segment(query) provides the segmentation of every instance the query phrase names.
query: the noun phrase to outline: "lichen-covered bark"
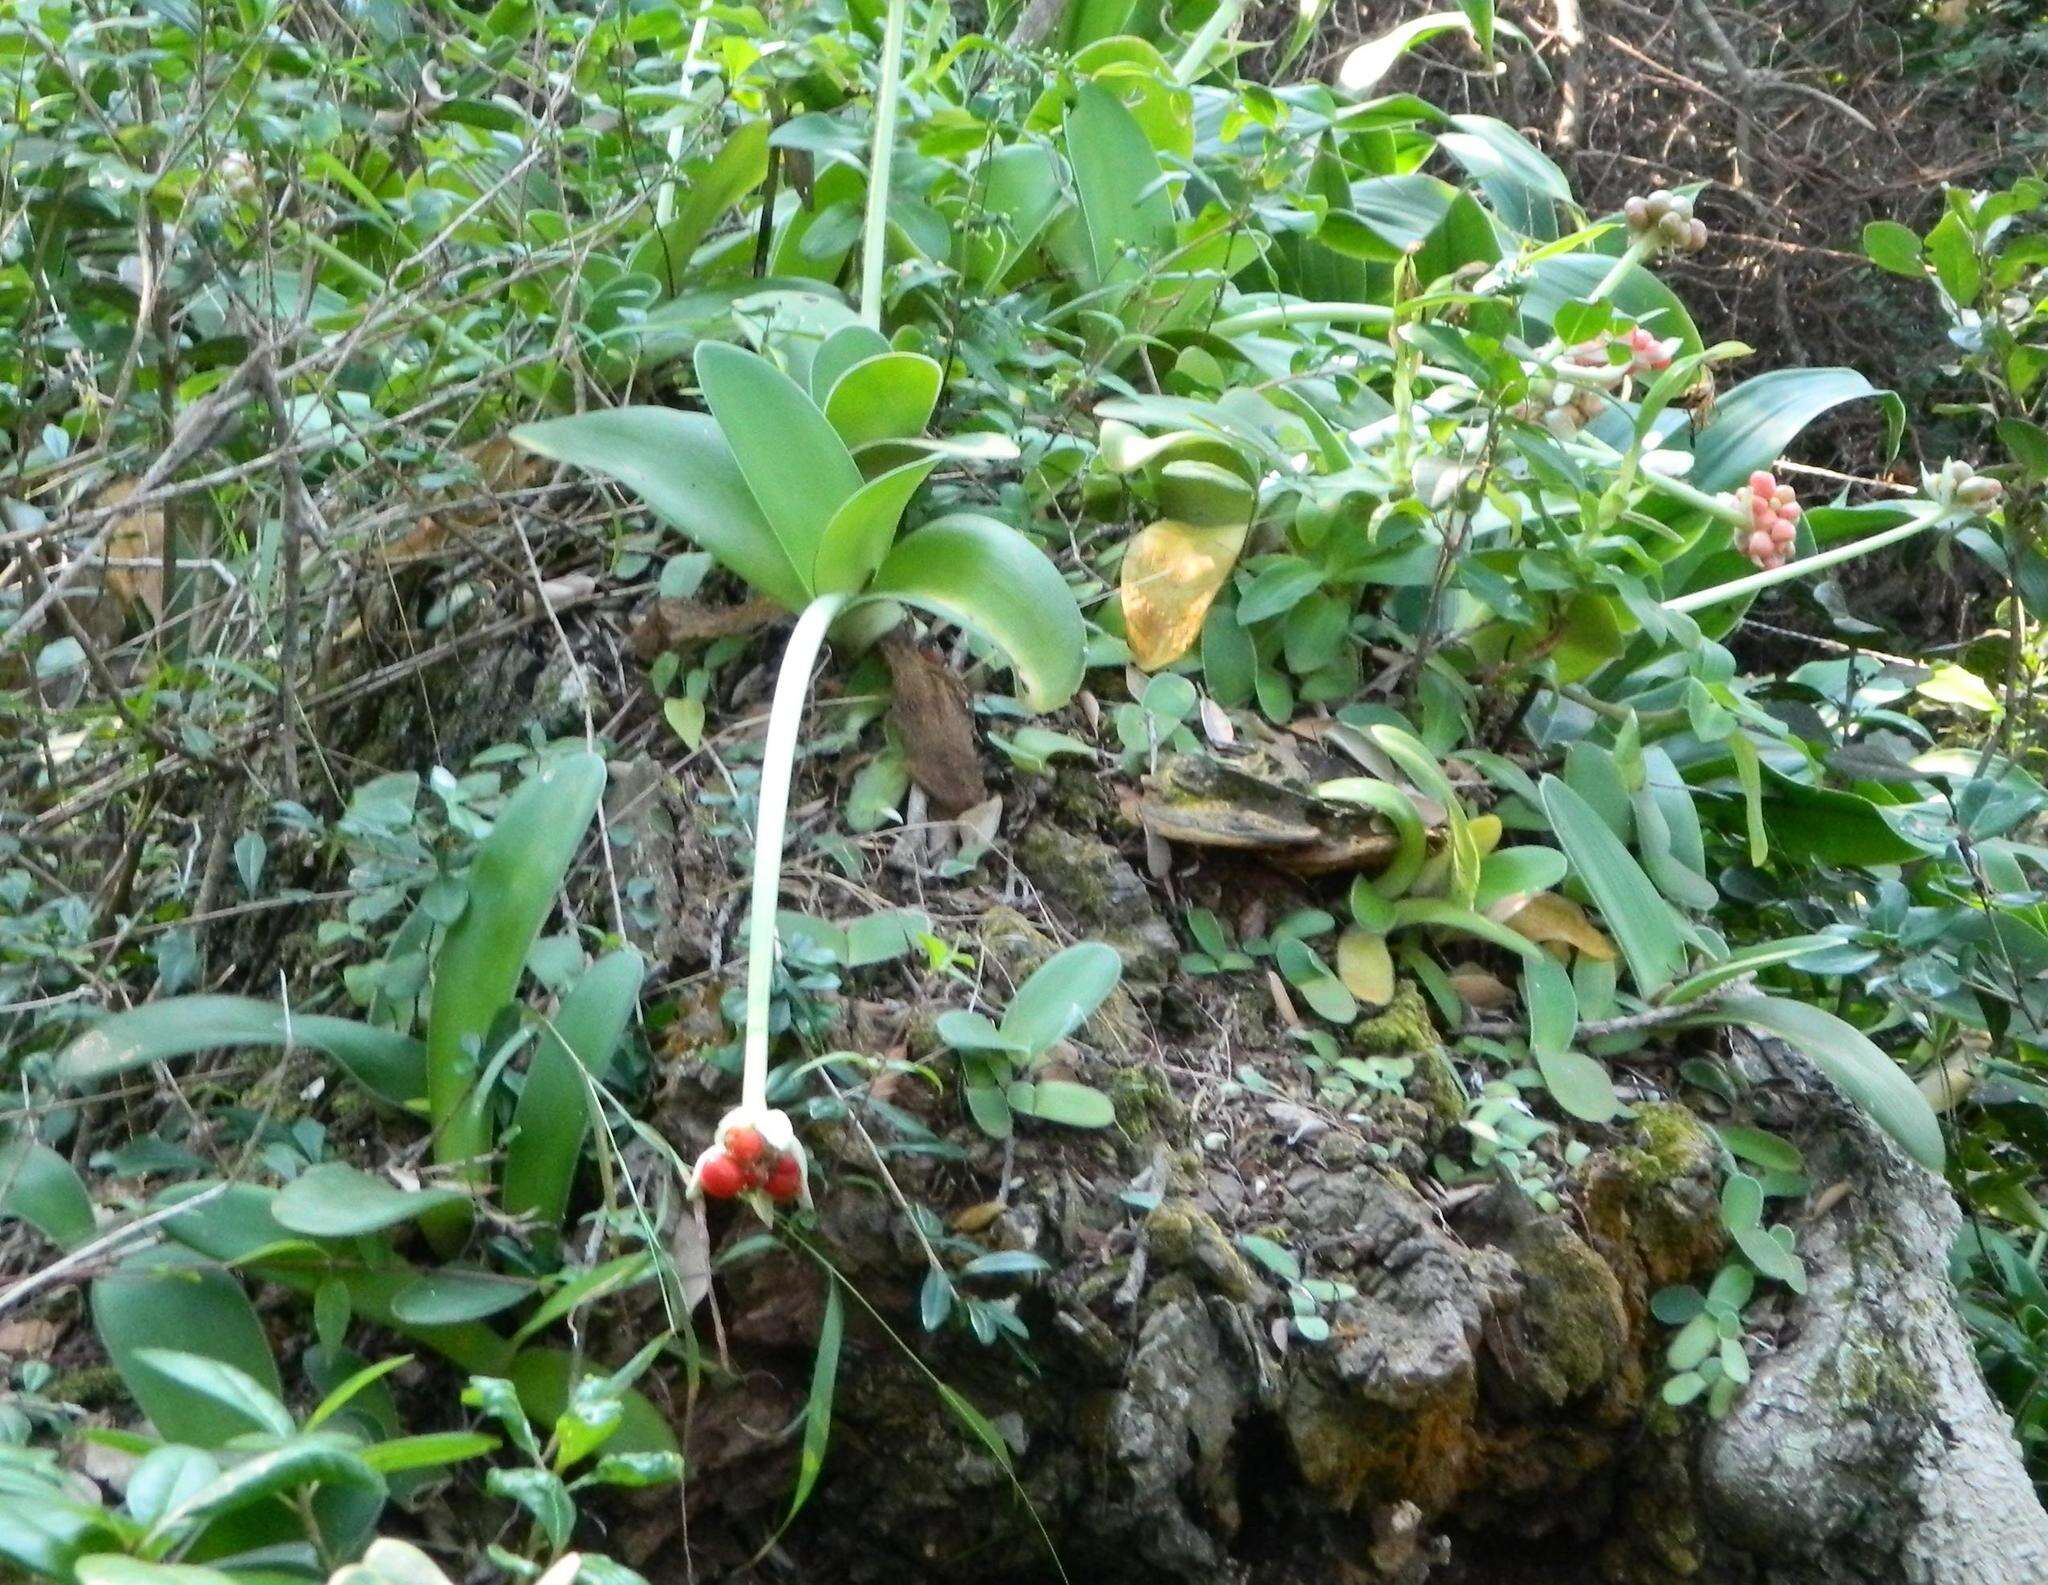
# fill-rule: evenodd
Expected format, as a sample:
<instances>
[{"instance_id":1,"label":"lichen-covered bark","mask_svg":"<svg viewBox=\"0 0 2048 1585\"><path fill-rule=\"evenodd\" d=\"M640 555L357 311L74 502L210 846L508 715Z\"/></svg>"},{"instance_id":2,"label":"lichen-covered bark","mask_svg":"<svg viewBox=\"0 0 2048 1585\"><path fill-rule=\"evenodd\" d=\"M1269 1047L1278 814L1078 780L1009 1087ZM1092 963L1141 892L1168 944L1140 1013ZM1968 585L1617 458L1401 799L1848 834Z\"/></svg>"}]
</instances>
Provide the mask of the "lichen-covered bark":
<instances>
[{"instance_id":1,"label":"lichen-covered bark","mask_svg":"<svg viewBox=\"0 0 2048 1585\"><path fill-rule=\"evenodd\" d=\"M1808 1296L1795 1313L1796 1335L1759 1373L1731 1415L1705 1439L1700 1462L1702 1504L1716 1530L1755 1558L1755 1578L1776 1585L1895 1580L1904 1585L2027 1585L2048 1579L2048 1526L2003 1416L1987 1392L1952 1304L1944 1263L1957 1227L1957 1210L1945 1187L1907 1159L1787 1050L1756 1047L1749 1063L1796 1085L1809 1126L1807 1149L1817 1182L1842 1184L1830 1211L1803 1228L1802 1250L1811 1274Z\"/></svg>"}]
</instances>

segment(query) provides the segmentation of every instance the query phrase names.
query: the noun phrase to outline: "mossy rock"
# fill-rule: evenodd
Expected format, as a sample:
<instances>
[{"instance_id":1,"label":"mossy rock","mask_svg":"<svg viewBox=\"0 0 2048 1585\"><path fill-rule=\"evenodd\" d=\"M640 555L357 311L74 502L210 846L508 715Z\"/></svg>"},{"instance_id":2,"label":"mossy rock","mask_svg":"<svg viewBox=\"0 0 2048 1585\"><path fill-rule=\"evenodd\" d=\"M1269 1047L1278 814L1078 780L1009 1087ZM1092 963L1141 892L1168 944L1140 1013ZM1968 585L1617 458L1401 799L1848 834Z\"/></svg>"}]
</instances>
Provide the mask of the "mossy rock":
<instances>
[{"instance_id":1,"label":"mossy rock","mask_svg":"<svg viewBox=\"0 0 2048 1585\"><path fill-rule=\"evenodd\" d=\"M1638 1104L1633 1142L1591 1158L1583 1172L1586 1223L1611 1264L1620 1269L1633 1268L1629 1299L1632 1311L1646 1304L1648 1296L1661 1287L1690 1281L1718 1263L1727 1242L1718 1211L1718 1145L1708 1128L1683 1104L1665 1101Z\"/></svg>"},{"instance_id":2,"label":"mossy rock","mask_svg":"<svg viewBox=\"0 0 2048 1585\"><path fill-rule=\"evenodd\" d=\"M1140 1063L1117 1069L1106 1086L1115 1109L1118 1126L1134 1140L1146 1140L1159 1133L1162 1128L1170 1129L1184 1117L1184 1112L1164 1077L1157 1068Z\"/></svg>"},{"instance_id":3,"label":"mossy rock","mask_svg":"<svg viewBox=\"0 0 2048 1585\"><path fill-rule=\"evenodd\" d=\"M1146 1217L1145 1230L1151 1258L1157 1271L1186 1273L1204 1287L1238 1303L1250 1302L1258 1292L1258 1280L1218 1223L1191 1200L1177 1196L1166 1200Z\"/></svg>"},{"instance_id":4,"label":"mossy rock","mask_svg":"<svg viewBox=\"0 0 2048 1585\"><path fill-rule=\"evenodd\" d=\"M1436 1132L1456 1125L1464 1119L1468 1099L1463 1085L1441 1042L1422 995L1412 981L1402 981L1385 1010L1352 1026L1347 1038L1359 1056L1412 1057L1416 1068L1406 1087L1409 1096L1426 1107Z\"/></svg>"},{"instance_id":5,"label":"mossy rock","mask_svg":"<svg viewBox=\"0 0 2048 1585\"><path fill-rule=\"evenodd\" d=\"M1128 979L1153 983L1163 981L1178 963L1179 943L1155 907L1149 887L1118 850L1099 838L1041 820L1025 830L1015 846L1018 864L1042 894L1080 930L1105 941L1120 953Z\"/></svg>"},{"instance_id":6,"label":"mossy rock","mask_svg":"<svg viewBox=\"0 0 2048 1585\"><path fill-rule=\"evenodd\" d=\"M1396 1407L1370 1400L1307 1370L1291 1375L1281 1413L1283 1428L1305 1484L1339 1509L1355 1512L1362 1504L1375 1509L1397 1502L1414 1502L1429 1516L1448 1510L1462 1492L1477 1454L1476 1399L1469 1382L1455 1383L1430 1402Z\"/></svg>"},{"instance_id":7,"label":"mossy rock","mask_svg":"<svg viewBox=\"0 0 2048 1585\"><path fill-rule=\"evenodd\" d=\"M1554 1407L1604 1388L1622 1371L1631 1332L1621 1284L1605 1261L1564 1222L1551 1216L1530 1219L1504 1239L1501 1246L1515 1259L1522 1279L1522 1299L1509 1330L1512 1341L1494 1352L1521 1392Z\"/></svg>"}]
</instances>

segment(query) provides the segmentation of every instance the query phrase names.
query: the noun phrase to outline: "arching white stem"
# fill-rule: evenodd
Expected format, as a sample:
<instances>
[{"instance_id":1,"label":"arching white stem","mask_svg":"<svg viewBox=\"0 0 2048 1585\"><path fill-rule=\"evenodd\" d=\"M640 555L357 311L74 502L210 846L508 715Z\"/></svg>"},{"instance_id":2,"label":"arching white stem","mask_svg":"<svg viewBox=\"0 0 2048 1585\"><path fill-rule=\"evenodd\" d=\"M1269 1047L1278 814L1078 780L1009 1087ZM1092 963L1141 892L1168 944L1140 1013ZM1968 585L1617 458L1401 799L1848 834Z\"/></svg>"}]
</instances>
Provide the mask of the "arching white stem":
<instances>
[{"instance_id":1,"label":"arching white stem","mask_svg":"<svg viewBox=\"0 0 2048 1585\"><path fill-rule=\"evenodd\" d=\"M670 171L656 192L656 224L662 228L671 223L675 216L678 185L673 169L680 161L687 143L687 125L680 113L681 102L688 99L700 61L709 23L713 0L701 0L679 74L677 124L671 128L666 141L666 150Z\"/></svg>"},{"instance_id":2,"label":"arching white stem","mask_svg":"<svg viewBox=\"0 0 2048 1585\"><path fill-rule=\"evenodd\" d=\"M874 138L869 167L869 183L862 241L861 320L875 330L881 329L882 282L886 257L886 228L900 83L901 64L908 0L889 0L885 19L881 75L877 91Z\"/></svg>"},{"instance_id":3,"label":"arching white stem","mask_svg":"<svg viewBox=\"0 0 2048 1585\"><path fill-rule=\"evenodd\" d=\"M1247 333L1296 325L1351 323L1384 327L1393 323L1393 309L1384 304L1293 300L1246 310L1218 319L1211 328L1213 334L1225 338Z\"/></svg>"},{"instance_id":4,"label":"arching white stem","mask_svg":"<svg viewBox=\"0 0 2048 1585\"><path fill-rule=\"evenodd\" d=\"M1666 601L1661 608L1667 612L1686 613L1710 607L1804 577L1906 540L1949 517L1952 509L1936 505L1890 529L1819 552L1812 556Z\"/></svg>"},{"instance_id":5,"label":"arching white stem","mask_svg":"<svg viewBox=\"0 0 2048 1585\"><path fill-rule=\"evenodd\" d=\"M750 1112L766 1107L770 1015L780 877L793 763L813 670L829 627L849 603L846 594L819 596L801 612L783 653L770 710L757 803L754 864L748 932L747 978L743 1062L742 1107Z\"/></svg>"},{"instance_id":6,"label":"arching white stem","mask_svg":"<svg viewBox=\"0 0 2048 1585\"><path fill-rule=\"evenodd\" d=\"M1243 9L1244 0L1220 0L1214 11L1190 42L1174 67L1174 79L1177 84L1188 87L1206 71L1209 56L1228 31L1237 21Z\"/></svg>"}]
</instances>

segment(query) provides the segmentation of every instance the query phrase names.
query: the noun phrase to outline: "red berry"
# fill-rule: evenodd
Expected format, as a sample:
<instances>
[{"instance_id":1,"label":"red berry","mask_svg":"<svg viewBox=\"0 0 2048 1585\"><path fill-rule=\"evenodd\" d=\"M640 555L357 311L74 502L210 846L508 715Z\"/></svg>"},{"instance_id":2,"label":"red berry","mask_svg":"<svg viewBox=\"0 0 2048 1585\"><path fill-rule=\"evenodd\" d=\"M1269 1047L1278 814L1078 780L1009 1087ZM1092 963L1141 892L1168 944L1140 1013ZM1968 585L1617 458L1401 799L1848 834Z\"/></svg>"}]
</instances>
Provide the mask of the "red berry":
<instances>
[{"instance_id":1,"label":"red berry","mask_svg":"<svg viewBox=\"0 0 2048 1585\"><path fill-rule=\"evenodd\" d=\"M745 1172L729 1154L723 1152L706 1158L698 1168L698 1184L704 1193L712 1198L727 1199L735 1197L747 1186Z\"/></svg>"},{"instance_id":2,"label":"red berry","mask_svg":"<svg viewBox=\"0 0 2048 1585\"><path fill-rule=\"evenodd\" d=\"M747 1125L739 1125L727 1130L722 1142L727 1155L742 1168L749 1167L760 1161L766 1150L766 1143L757 1129Z\"/></svg>"},{"instance_id":3,"label":"red berry","mask_svg":"<svg viewBox=\"0 0 2048 1585\"><path fill-rule=\"evenodd\" d=\"M794 1153L783 1156L775 1162L766 1179L766 1189L771 1198L779 1202L788 1202L797 1198L803 1185L803 1167Z\"/></svg>"}]
</instances>

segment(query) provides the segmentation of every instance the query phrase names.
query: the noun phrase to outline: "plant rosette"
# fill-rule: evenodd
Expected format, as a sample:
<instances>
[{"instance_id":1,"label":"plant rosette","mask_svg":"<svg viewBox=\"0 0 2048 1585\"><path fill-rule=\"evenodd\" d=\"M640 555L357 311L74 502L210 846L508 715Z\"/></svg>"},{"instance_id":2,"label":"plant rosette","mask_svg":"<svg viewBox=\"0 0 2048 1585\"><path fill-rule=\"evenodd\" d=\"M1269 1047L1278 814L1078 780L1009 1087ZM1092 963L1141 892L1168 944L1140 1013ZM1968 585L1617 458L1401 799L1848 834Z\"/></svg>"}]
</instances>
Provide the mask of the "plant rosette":
<instances>
[{"instance_id":1,"label":"plant rosette","mask_svg":"<svg viewBox=\"0 0 2048 1585\"><path fill-rule=\"evenodd\" d=\"M743 1104L724 1115L715 1132L714 1143L699 1155L690 1174L689 1198L729 1199L758 1196L779 1204L797 1203L808 1209L812 1204L805 1153L786 1114L777 1109Z\"/></svg>"}]
</instances>

